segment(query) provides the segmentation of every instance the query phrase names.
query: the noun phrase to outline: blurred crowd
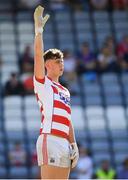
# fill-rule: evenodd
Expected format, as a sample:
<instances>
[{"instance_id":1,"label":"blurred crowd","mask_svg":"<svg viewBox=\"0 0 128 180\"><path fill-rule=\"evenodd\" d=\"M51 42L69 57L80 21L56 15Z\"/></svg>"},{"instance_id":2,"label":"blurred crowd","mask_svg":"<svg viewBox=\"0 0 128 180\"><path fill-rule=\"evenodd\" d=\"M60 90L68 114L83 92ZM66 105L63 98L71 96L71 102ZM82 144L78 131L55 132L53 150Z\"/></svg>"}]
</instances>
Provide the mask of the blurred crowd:
<instances>
[{"instance_id":1,"label":"blurred crowd","mask_svg":"<svg viewBox=\"0 0 128 180\"><path fill-rule=\"evenodd\" d=\"M96 76L108 72L113 72L119 74L128 72L128 35L124 35L119 43L115 41L114 37L107 37L104 41L102 48L97 51L91 48L89 43L85 40L77 52L72 52L68 49L62 50L64 54L64 59L65 69L63 77L61 79L61 83L67 86L72 82L75 81L82 76L86 74L89 79L94 80ZM98 166L95 167L95 163L93 160L93 154L90 153L88 148L83 145L79 145L79 149L80 157L76 168L71 172L71 178L76 179L128 179L128 158L124 159L121 165L116 169L112 167L112 163L107 159L103 159ZM19 95L23 96L31 94L30 95L34 93L33 88L33 73L34 59L32 50L31 45L27 45L23 53L19 56L18 63L19 72L11 72L10 77L4 85L3 83L2 92L2 96ZM62 10L71 7L75 9L75 10L88 9L105 10L103 9L109 10L113 9L118 10L128 9L128 0L86 0L87 2L84 7L81 5L85 0L49 0L50 9L54 11L58 10ZM15 142L10 149L9 154L8 154L11 165L16 166L23 166L28 164L28 156L24 147L21 142ZM15 10L24 9L33 9L38 4L42 3L44 0L20 0L20 2L16 0L11 0L17 5ZM29 153L30 159L30 164L37 166L37 159L36 152L33 147L33 150ZM0 57L0 68L2 65L3 60Z\"/></svg>"},{"instance_id":2,"label":"blurred crowd","mask_svg":"<svg viewBox=\"0 0 128 180\"><path fill-rule=\"evenodd\" d=\"M124 159L124 160L120 166L116 169L113 168L110 161L108 159L104 159L100 162L98 166L95 167L95 162L94 164L93 159L91 153L90 153L88 148L81 144L80 146L79 144L79 153L80 155L77 166L71 171L70 178L73 179L128 179L128 158ZM10 165L13 166L17 166L19 167L24 166L29 163L33 166L37 166L37 158L36 151L34 150L29 154L30 158L30 159L27 158L27 154L25 150L25 148L22 143L18 142L14 142L14 143L10 149L8 156L9 156Z\"/></svg>"},{"instance_id":3,"label":"blurred crowd","mask_svg":"<svg viewBox=\"0 0 128 180\"><path fill-rule=\"evenodd\" d=\"M71 82L75 81L81 76L84 74L88 75L88 77L90 77L95 78L97 74L98 75L108 72L122 73L127 73L128 71L128 35L125 35L122 39L117 45L113 37L107 37L104 41L102 48L98 51L97 52L92 50L91 50L90 46L88 42L84 42L81 46L80 51L79 49L77 53L72 53L69 49L63 50L64 56L64 61L65 69L63 77L61 79L61 83L68 87L68 86ZM26 95L33 94L33 69L34 61L33 54L31 46L28 45L20 56L18 62L19 69L19 73L13 72L10 75L10 77L3 87L3 95L7 96L10 95ZM0 62L0 66L2 66L2 59Z\"/></svg>"},{"instance_id":4,"label":"blurred crowd","mask_svg":"<svg viewBox=\"0 0 128 180\"><path fill-rule=\"evenodd\" d=\"M110 161L107 159L102 159L98 166L95 167L95 163L93 162L92 155L90 153L88 148L83 145L79 145L79 153L80 155L78 163L76 167L73 171L71 175L71 178L78 179L127 179L128 177L128 158L124 159L124 160L120 166L116 169L113 168Z\"/></svg>"},{"instance_id":5,"label":"blurred crowd","mask_svg":"<svg viewBox=\"0 0 128 180\"><path fill-rule=\"evenodd\" d=\"M128 1L126 0L47 0L49 1L41 0L22 0L16 1L18 0L12 0L12 1L15 5L14 7L16 11L27 9L34 9L38 4L42 4L46 6L48 5L50 8L50 9L54 11L59 10L63 10L67 9L72 8L76 10L88 9L97 10L114 10L112 9L119 10L123 10L123 9L127 10L128 8Z\"/></svg>"}]
</instances>

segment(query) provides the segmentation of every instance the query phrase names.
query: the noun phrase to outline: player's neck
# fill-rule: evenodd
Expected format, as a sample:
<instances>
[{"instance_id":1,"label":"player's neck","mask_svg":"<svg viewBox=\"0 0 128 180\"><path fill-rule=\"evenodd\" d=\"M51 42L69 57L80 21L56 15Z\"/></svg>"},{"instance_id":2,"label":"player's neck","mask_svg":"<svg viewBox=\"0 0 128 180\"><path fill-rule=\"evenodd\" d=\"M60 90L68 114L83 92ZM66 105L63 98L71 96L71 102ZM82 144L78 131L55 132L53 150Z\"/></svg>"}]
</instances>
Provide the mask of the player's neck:
<instances>
[{"instance_id":1,"label":"player's neck","mask_svg":"<svg viewBox=\"0 0 128 180\"><path fill-rule=\"evenodd\" d=\"M53 81L57 83L59 83L59 77L58 76L54 76L49 74L46 75Z\"/></svg>"}]
</instances>

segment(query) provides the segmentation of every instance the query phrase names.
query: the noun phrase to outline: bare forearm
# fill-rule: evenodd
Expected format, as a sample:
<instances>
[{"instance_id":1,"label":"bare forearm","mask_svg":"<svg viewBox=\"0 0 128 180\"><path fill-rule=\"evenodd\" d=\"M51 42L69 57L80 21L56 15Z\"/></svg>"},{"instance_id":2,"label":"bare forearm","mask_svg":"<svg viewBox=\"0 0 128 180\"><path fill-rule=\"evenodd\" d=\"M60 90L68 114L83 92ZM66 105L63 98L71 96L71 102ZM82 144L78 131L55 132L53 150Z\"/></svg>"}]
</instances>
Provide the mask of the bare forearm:
<instances>
[{"instance_id":1,"label":"bare forearm","mask_svg":"<svg viewBox=\"0 0 128 180\"><path fill-rule=\"evenodd\" d=\"M69 142L72 143L76 141L75 138L74 129L71 121L70 125L69 134Z\"/></svg>"},{"instance_id":2,"label":"bare forearm","mask_svg":"<svg viewBox=\"0 0 128 180\"><path fill-rule=\"evenodd\" d=\"M43 49L42 34L40 33L37 35L35 35L34 48L34 72L35 76L39 78L43 78L45 73L44 67L43 52L44 54Z\"/></svg>"}]
</instances>

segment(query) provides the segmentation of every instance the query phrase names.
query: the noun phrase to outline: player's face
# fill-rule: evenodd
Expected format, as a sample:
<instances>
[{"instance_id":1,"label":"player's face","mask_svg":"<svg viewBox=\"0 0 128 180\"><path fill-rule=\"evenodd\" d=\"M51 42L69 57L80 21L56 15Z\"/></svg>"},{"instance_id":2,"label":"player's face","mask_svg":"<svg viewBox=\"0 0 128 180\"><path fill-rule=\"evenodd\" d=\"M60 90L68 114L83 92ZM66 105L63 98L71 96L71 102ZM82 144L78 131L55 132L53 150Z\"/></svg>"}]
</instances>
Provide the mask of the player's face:
<instances>
[{"instance_id":1,"label":"player's face","mask_svg":"<svg viewBox=\"0 0 128 180\"><path fill-rule=\"evenodd\" d=\"M63 59L56 59L54 60L49 60L47 68L47 70L49 70L53 75L60 76L63 74L64 68L64 63Z\"/></svg>"}]
</instances>

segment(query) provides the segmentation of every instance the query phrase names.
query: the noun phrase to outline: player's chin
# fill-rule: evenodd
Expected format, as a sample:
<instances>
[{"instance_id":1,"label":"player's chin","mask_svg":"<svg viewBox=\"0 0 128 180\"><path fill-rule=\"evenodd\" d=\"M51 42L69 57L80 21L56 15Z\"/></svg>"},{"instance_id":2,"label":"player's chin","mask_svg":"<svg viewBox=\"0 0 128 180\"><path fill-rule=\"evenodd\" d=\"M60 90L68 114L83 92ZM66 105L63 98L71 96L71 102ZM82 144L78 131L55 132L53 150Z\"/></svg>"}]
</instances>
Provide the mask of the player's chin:
<instances>
[{"instance_id":1,"label":"player's chin","mask_svg":"<svg viewBox=\"0 0 128 180\"><path fill-rule=\"evenodd\" d=\"M63 71L60 71L59 76L62 76L63 75Z\"/></svg>"}]
</instances>

